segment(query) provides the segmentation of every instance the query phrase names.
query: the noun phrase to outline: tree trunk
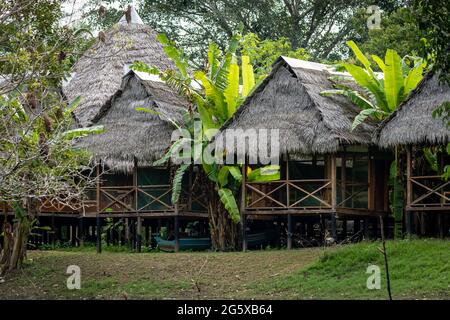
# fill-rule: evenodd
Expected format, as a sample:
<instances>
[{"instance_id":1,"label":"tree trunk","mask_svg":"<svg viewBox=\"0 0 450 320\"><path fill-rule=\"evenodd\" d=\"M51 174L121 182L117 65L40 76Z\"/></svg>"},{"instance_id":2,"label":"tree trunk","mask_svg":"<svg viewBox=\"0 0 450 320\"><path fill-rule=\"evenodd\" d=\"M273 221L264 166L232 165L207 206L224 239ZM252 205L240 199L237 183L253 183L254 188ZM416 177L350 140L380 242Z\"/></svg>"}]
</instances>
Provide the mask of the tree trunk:
<instances>
[{"instance_id":1,"label":"tree trunk","mask_svg":"<svg viewBox=\"0 0 450 320\"><path fill-rule=\"evenodd\" d=\"M4 276L7 272L21 267L26 257L28 238L31 232L31 227L35 211L32 203L27 203L27 210L25 213L20 207L15 208L16 213L15 218L16 221L13 227L8 223L4 223L4 243L3 250L0 257L0 276Z\"/></svg>"},{"instance_id":2,"label":"tree trunk","mask_svg":"<svg viewBox=\"0 0 450 320\"><path fill-rule=\"evenodd\" d=\"M205 177L203 185L208 201L208 212L211 240L213 249L219 251L230 251L239 249L240 241L240 227L239 223L234 223L229 214L220 201L215 184Z\"/></svg>"}]
</instances>

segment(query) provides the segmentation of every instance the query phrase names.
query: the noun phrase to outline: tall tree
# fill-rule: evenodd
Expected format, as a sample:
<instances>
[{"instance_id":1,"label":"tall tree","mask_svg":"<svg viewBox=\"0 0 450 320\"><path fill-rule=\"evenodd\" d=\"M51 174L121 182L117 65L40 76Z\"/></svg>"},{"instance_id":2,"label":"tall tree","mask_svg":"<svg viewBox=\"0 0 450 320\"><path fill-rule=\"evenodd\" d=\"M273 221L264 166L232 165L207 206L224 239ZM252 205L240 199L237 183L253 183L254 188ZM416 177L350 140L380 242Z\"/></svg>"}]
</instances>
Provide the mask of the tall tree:
<instances>
[{"instance_id":1,"label":"tall tree","mask_svg":"<svg viewBox=\"0 0 450 320\"><path fill-rule=\"evenodd\" d=\"M76 208L79 204L83 189L94 180L89 175L82 172L89 170L87 153L73 149L73 139L90 132L98 132L101 128L81 129L73 129L71 111L76 107L78 100L68 106L63 100L59 88L66 76L74 59L73 55L81 41L77 37L78 33L60 25L61 11L61 2L52 0L35 1L31 0L22 1L4 1L0 3L0 92L0 201L14 210L15 216L13 227L8 223L5 216L4 231L4 241L0 258L0 275L19 266L25 257L28 237L34 225L41 206L44 202L52 204L58 203Z\"/></svg>"},{"instance_id":2,"label":"tall tree","mask_svg":"<svg viewBox=\"0 0 450 320\"><path fill-rule=\"evenodd\" d=\"M423 57L432 60L435 70L442 70L442 77L446 82L450 84L450 2L446 1L418 0L414 0L414 13L418 20L419 27L425 34L425 39L423 42L422 52Z\"/></svg>"},{"instance_id":3,"label":"tall tree","mask_svg":"<svg viewBox=\"0 0 450 320\"><path fill-rule=\"evenodd\" d=\"M211 40L219 44L221 50L225 49L226 43L238 25L243 25L243 33L254 33L262 40L267 39L278 40L286 37L292 45L293 49L304 48L316 59L328 59L337 60L346 54L345 41L358 35L362 28L366 28L367 14L362 19L354 19L361 16L373 2L369 0L336 0L332 1L314 0L214 0L207 1L199 0L187 1L183 0L142 0L137 2L140 15L146 23L152 26L156 31L164 33L186 52L190 59L196 62L197 66L201 66L206 59L202 54L206 52ZM86 7L86 15L92 17L90 21L92 25L104 27L112 21L112 17L118 13L114 5L123 1L107 0L103 2L109 7L107 18L98 20L98 9L100 5L98 0L91 0ZM386 12L390 12L405 4L400 0L385 0L376 2L380 8Z\"/></svg>"}]
</instances>

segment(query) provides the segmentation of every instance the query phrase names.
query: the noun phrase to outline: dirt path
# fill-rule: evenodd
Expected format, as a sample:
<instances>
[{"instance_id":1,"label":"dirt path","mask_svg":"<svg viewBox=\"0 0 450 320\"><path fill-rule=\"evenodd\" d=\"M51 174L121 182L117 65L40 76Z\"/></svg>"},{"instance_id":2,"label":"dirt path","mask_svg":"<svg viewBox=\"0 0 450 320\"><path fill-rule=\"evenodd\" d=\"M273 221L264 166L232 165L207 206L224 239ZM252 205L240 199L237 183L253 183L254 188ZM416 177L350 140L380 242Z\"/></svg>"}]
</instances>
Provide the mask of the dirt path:
<instances>
[{"instance_id":1,"label":"dirt path","mask_svg":"<svg viewBox=\"0 0 450 320\"><path fill-rule=\"evenodd\" d=\"M174 299L178 298L193 299L249 298L272 298L269 294L254 291L253 285L261 281L270 281L271 278L290 274L311 263L320 255L321 249L309 249L305 250L281 251L263 251L240 253L150 253L137 254L104 252L99 256L94 252L31 251L28 257L33 260L25 268L10 275L5 283L0 284L0 299L106 299L135 299L139 298L156 299ZM78 265L81 269L82 290L67 290L66 285L66 270L68 265Z\"/></svg>"}]
</instances>

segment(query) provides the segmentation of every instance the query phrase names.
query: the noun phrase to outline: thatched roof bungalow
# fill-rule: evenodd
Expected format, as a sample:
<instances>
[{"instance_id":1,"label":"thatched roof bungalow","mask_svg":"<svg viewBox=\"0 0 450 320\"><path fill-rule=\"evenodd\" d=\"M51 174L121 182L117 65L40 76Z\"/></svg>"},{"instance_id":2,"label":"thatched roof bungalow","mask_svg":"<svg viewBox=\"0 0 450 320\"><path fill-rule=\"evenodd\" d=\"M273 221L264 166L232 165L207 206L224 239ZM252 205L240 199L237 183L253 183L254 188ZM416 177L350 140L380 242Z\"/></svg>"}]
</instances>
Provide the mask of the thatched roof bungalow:
<instances>
[{"instance_id":1,"label":"thatched roof bungalow","mask_svg":"<svg viewBox=\"0 0 450 320\"><path fill-rule=\"evenodd\" d=\"M334 88L332 79L333 75L347 76L344 74L335 72L327 65L284 57L280 57L274 64L271 72L242 104L217 137L217 142L227 148L234 142L222 142L233 135L228 135L229 129L243 129L246 140L246 154L249 155L261 142L257 139L251 139L245 130L254 129L279 130L279 153L285 158L281 162L281 180L267 183L246 181L242 198L245 203L242 209L244 215L263 216L282 214L297 216L306 215L315 217L328 214L332 217L349 215L364 216L383 214L387 211L387 191L384 183L387 178L387 168L385 159L378 160L371 138L376 128L376 124L368 120L352 131L350 126L360 109L341 96L323 96L320 92ZM246 162L253 170L259 165ZM230 154L234 151L226 149ZM375 192L379 196L375 200ZM334 223L334 236L336 231Z\"/></svg>"},{"instance_id":2,"label":"thatched roof bungalow","mask_svg":"<svg viewBox=\"0 0 450 320\"><path fill-rule=\"evenodd\" d=\"M151 166L152 162L161 158L170 145L172 132L174 128L168 119L181 123L183 112L186 112L188 105L187 101L168 87L165 83L140 72L129 71L123 78L121 87L112 97L109 102L101 107L93 123L104 126L105 132L101 134L87 136L81 140L78 146L86 149L93 153L95 159L113 170L131 173L136 163L138 167ZM140 107L152 109L156 114L135 111Z\"/></svg>"},{"instance_id":3,"label":"thatched roof bungalow","mask_svg":"<svg viewBox=\"0 0 450 320\"><path fill-rule=\"evenodd\" d=\"M175 205L171 203L171 169L164 167L155 168L151 164L162 157L171 144L171 136L174 129L173 122L181 123L189 102L168 86L157 76L130 70L129 66L135 61L141 61L164 70L175 66L165 53L162 46L156 38L156 33L142 23L134 8L129 7L127 13L128 19L123 18L97 41L76 64L74 68L75 74L63 91L69 100L81 95L82 101L74 114L79 126L103 125L104 133L82 137L77 143L77 147L85 149L92 153L94 162L98 164L98 173L104 172L95 192L91 193L86 211L87 215L100 213L104 216L145 217L176 217L180 214L197 217L204 217L203 211L199 208L193 213L193 201L189 200L189 207L185 202ZM135 108L148 108L155 112L147 113L135 109ZM183 194L181 198L185 200L187 196Z\"/></svg>"},{"instance_id":4,"label":"thatched roof bungalow","mask_svg":"<svg viewBox=\"0 0 450 320\"><path fill-rule=\"evenodd\" d=\"M407 218L406 223L409 234L413 232L414 224L417 228L416 232L420 231L423 235L430 235L434 233L427 233L427 225L433 228L437 225L442 236L449 223L445 223L442 213L450 213L450 181L442 180L442 172L445 166L450 163L450 156L443 151L446 144L450 142L450 131L443 119L433 118L432 114L434 110L445 102L450 102L450 87L439 80L439 72L432 72L427 74L418 86L390 117L385 120L379 127L375 135L375 140L381 147L388 148L399 146L404 146L406 150L406 204ZM411 214L426 211L439 213L418 219L414 222ZM435 147L425 152L435 152L434 157L424 154L425 147ZM434 166L429 164L435 160Z\"/></svg>"},{"instance_id":5,"label":"thatched roof bungalow","mask_svg":"<svg viewBox=\"0 0 450 320\"><path fill-rule=\"evenodd\" d=\"M439 73L429 73L403 103L378 127L376 134L376 141L381 147L390 148L400 145L435 145L444 144L450 141L450 131L446 126L442 119L432 117L433 111L443 103L450 100L450 87L439 80Z\"/></svg>"}]
</instances>

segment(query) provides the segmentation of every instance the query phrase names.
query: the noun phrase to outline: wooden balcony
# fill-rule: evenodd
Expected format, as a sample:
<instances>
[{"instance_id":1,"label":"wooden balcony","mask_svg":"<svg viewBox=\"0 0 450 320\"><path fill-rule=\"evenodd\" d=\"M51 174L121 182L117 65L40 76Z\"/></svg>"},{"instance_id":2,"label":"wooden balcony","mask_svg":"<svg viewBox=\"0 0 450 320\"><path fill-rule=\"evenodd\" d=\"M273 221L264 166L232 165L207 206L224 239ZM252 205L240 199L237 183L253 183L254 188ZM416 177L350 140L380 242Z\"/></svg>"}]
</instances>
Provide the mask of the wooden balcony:
<instances>
[{"instance_id":1,"label":"wooden balcony","mask_svg":"<svg viewBox=\"0 0 450 320\"><path fill-rule=\"evenodd\" d=\"M314 212L325 212L332 213L331 192L332 183L330 179L306 179L304 180L282 180L270 182L245 183L247 197L246 198L246 204L245 208L249 214L277 213L288 213L293 212L306 214Z\"/></svg>"},{"instance_id":2,"label":"wooden balcony","mask_svg":"<svg viewBox=\"0 0 450 320\"><path fill-rule=\"evenodd\" d=\"M408 179L411 190L408 199L406 209L410 211L422 211L426 210L435 211L445 211L450 212L450 180L448 181L443 180L441 176L431 175L433 176L412 176Z\"/></svg>"}]
</instances>

